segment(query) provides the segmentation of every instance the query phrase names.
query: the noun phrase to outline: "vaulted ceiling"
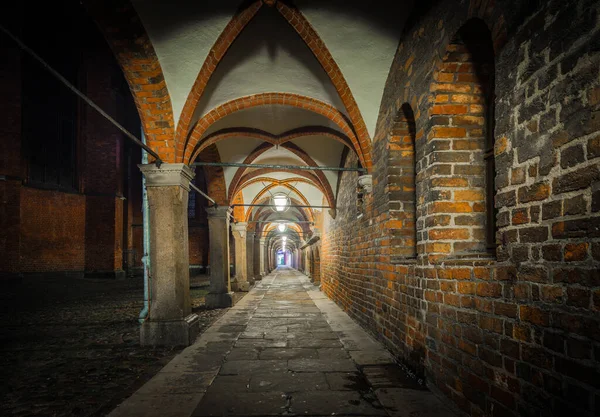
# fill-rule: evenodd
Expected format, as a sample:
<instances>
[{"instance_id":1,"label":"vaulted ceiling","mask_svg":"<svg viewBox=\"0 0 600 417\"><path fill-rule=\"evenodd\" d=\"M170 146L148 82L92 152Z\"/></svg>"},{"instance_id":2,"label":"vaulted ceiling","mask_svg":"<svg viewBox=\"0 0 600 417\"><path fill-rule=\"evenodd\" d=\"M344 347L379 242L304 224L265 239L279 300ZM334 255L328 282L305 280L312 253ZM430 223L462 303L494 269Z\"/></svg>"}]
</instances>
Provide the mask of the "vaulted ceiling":
<instances>
[{"instance_id":1,"label":"vaulted ceiling","mask_svg":"<svg viewBox=\"0 0 600 417\"><path fill-rule=\"evenodd\" d=\"M362 166L369 169L372 164L370 150L384 87L398 44L403 24L412 6L412 1L389 0L374 2L338 0L254 1L228 0L200 1L178 0L131 0L152 44L163 74L170 101L177 140L183 143L182 163L202 162L203 150L211 148L221 162L340 167L347 152L355 152ZM228 202L265 203L273 192L286 192L298 205L335 206L338 172L227 167L222 170ZM283 215L258 207L246 207L238 220L277 219ZM285 215L291 219L312 219L315 212L302 208Z\"/></svg>"}]
</instances>

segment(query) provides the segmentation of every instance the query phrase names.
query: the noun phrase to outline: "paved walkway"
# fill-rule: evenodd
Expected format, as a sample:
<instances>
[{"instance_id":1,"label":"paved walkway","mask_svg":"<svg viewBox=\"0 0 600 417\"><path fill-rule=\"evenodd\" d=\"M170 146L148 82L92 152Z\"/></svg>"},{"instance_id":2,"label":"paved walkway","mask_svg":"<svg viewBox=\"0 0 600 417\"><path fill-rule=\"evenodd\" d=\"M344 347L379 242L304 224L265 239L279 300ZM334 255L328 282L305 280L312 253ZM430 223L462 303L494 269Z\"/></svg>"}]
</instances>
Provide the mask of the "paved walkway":
<instances>
[{"instance_id":1,"label":"paved walkway","mask_svg":"<svg viewBox=\"0 0 600 417\"><path fill-rule=\"evenodd\" d=\"M279 268L261 282L190 346L174 359L156 376L111 413L110 417L133 416L262 416L285 415L327 416L381 416L442 417L453 416L437 397L405 376L386 351L300 273L288 268Z\"/></svg>"}]
</instances>

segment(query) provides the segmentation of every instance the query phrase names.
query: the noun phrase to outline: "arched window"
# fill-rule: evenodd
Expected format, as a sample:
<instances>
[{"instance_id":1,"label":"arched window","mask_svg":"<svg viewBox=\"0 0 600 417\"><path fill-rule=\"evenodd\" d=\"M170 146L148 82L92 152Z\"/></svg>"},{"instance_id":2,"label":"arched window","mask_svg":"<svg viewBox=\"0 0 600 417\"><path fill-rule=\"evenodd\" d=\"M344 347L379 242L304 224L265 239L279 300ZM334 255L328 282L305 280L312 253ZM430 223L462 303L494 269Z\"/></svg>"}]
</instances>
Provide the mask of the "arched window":
<instances>
[{"instance_id":1,"label":"arched window","mask_svg":"<svg viewBox=\"0 0 600 417\"><path fill-rule=\"evenodd\" d=\"M416 257L416 181L415 158L416 125L413 111L410 105L406 103L401 106L396 117L389 141L388 168L387 183L389 200L392 258L392 262L399 262Z\"/></svg>"},{"instance_id":2,"label":"arched window","mask_svg":"<svg viewBox=\"0 0 600 417\"><path fill-rule=\"evenodd\" d=\"M496 211L494 207L495 185L494 142L494 53L490 30L482 20L475 18L463 25L449 45L440 68L431 87L433 94L433 103L431 111L431 130L427 143L431 145L428 166L431 170L430 199L425 223L431 227L427 232L429 248L435 253L453 254L486 253L495 253Z\"/></svg>"}]
</instances>

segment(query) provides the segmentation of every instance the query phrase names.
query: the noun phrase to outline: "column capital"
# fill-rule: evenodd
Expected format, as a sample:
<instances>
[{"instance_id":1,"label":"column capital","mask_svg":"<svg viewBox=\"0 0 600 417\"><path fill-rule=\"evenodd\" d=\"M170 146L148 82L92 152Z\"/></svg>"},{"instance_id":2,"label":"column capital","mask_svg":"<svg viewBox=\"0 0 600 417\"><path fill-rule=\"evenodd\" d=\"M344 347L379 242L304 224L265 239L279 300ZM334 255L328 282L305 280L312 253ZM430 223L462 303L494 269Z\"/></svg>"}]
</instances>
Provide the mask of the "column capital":
<instances>
[{"instance_id":1,"label":"column capital","mask_svg":"<svg viewBox=\"0 0 600 417\"><path fill-rule=\"evenodd\" d=\"M213 207L208 207L206 208L207 216L210 218L227 218L230 211L230 210L229 206L215 206Z\"/></svg>"},{"instance_id":2,"label":"column capital","mask_svg":"<svg viewBox=\"0 0 600 417\"><path fill-rule=\"evenodd\" d=\"M244 222L238 222L231 225L233 231L247 231L247 227L248 223Z\"/></svg>"},{"instance_id":3,"label":"column capital","mask_svg":"<svg viewBox=\"0 0 600 417\"><path fill-rule=\"evenodd\" d=\"M154 164L139 164L138 166L145 178L147 187L180 186L188 191L190 190L189 184L195 175L192 169L184 163L176 163L170 164L164 163L159 167Z\"/></svg>"},{"instance_id":4,"label":"column capital","mask_svg":"<svg viewBox=\"0 0 600 417\"><path fill-rule=\"evenodd\" d=\"M267 238L263 237L261 238L260 239L260 244L264 246L266 244Z\"/></svg>"},{"instance_id":5,"label":"column capital","mask_svg":"<svg viewBox=\"0 0 600 417\"><path fill-rule=\"evenodd\" d=\"M232 224L231 227L233 233L235 238L239 237L245 239L246 237L247 227L247 223L243 222L237 222L239 223Z\"/></svg>"}]
</instances>

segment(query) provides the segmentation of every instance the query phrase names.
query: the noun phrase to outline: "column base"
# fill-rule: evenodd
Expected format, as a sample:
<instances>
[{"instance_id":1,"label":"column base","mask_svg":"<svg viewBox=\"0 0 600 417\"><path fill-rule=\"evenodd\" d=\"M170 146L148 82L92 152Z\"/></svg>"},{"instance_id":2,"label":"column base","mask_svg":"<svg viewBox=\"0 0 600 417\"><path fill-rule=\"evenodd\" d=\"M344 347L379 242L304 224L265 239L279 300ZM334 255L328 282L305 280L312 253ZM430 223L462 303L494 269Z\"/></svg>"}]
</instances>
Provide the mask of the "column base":
<instances>
[{"instance_id":1,"label":"column base","mask_svg":"<svg viewBox=\"0 0 600 417\"><path fill-rule=\"evenodd\" d=\"M156 320L146 320L142 325L140 333L140 344L143 346L188 346L193 344L199 333L199 318L197 314L191 314L183 319L166 321Z\"/></svg>"},{"instance_id":2,"label":"column base","mask_svg":"<svg viewBox=\"0 0 600 417\"><path fill-rule=\"evenodd\" d=\"M231 281L231 287L233 291L238 292L248 292L250 289L250 283L247 281L240 281L236 280Z\"/></svg>"},{"instance_id":3,"label":"column base","mask_svg":"<svg viewBox=\"0 0 600 417\"><path fill-rule=\"evenodd\" d=\"M257 275L254 277L255 281L262 281L262 275Z\"/></svg>"},{"instance_id":4,"label":"column base","mask_svg":"<svg viewBox=\"0 0 600 417\"><path fill-rule=\"evenodd\" d=\"M233 291L228 293L208 293L205 298L205 306L208 308L224 308L231 307L235 304L234 302Z\"/></svg>"}]
</instances>

